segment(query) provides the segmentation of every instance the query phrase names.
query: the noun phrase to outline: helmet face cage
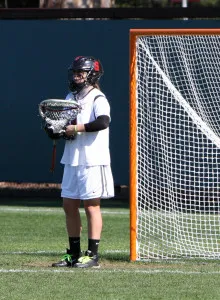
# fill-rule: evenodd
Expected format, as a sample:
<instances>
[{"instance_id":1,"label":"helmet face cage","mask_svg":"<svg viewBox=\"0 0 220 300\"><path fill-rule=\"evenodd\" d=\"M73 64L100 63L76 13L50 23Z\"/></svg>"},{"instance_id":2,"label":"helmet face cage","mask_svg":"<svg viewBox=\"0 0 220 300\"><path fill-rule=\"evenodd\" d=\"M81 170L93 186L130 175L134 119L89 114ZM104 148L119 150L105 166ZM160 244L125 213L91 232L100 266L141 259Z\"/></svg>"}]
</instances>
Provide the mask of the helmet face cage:
<instances>
[{"instance_id":1,"label":"helmet face cage","mask_svg":"<svg viewBox=\"0 0 220 300\"><path fill-rule=\"evenodd\" d=\"M103 74L103 68L99 60L96 59L92 57L77 56L75 59L68 69L68 79L69 87L71 91L76 90L88 84L93 85L98 82L100 78ZM79 85L74 82L73 77L73 73L78 71L82 71L87 72L87 77L86 81L82 84Z\"/></svg>"}]
</instances>

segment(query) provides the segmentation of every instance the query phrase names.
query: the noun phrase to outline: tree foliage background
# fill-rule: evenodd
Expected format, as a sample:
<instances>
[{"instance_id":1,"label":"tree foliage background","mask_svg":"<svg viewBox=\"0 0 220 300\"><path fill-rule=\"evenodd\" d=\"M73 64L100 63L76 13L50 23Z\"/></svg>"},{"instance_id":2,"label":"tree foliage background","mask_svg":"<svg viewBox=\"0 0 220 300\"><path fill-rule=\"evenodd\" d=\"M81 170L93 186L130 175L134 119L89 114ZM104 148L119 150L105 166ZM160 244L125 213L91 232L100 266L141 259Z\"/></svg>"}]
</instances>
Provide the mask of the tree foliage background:
<instances>
[{"instance_id":1,"label":"tree foliage background","mask_svg":"<svg viewBox=\"0 0 220 300\"><path fill-rule=\"evenodd\" d=\"M105 8L112 7L170 7L182 6L182 0L34 0L30 1L26 0L0 0L0 8L23 8L27 7L44 8L90 8L101 7ZM188 7L195 6L220 6L220 0L188 0Z\"/></svg>"}]
</instances>

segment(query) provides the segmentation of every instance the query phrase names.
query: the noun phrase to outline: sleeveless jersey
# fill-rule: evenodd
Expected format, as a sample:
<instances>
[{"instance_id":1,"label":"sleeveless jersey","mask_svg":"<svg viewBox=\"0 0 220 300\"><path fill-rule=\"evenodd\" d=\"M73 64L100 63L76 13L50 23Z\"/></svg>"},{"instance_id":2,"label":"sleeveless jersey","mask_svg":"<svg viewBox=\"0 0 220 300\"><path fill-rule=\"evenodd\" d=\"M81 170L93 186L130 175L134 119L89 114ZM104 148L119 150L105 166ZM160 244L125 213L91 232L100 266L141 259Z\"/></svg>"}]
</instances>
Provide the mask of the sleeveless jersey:
<instances>
[{"instance_id":1,"label":"sleeveless jersey","mask_svg":"<svg viewBox=\"0 0 220 300\"><path fill-rule=\"evenodd\" d=\"M94 132L78 132L75 139L66 141L63 155L61 161L62 164L68 164L74 166L84 165L85 166L106 165L110 165L109 138L109 128L100 131ZM85 124L94 121L98 116L102 115L106 115L110 117L110 107L108 101L103 93L99 89L93 88L85 97L78 101L82 108L81 112L77 115L77 124ZM73 93L69 93L66 98L68 100L74 99Z\"/></svg>"}]
</instances>

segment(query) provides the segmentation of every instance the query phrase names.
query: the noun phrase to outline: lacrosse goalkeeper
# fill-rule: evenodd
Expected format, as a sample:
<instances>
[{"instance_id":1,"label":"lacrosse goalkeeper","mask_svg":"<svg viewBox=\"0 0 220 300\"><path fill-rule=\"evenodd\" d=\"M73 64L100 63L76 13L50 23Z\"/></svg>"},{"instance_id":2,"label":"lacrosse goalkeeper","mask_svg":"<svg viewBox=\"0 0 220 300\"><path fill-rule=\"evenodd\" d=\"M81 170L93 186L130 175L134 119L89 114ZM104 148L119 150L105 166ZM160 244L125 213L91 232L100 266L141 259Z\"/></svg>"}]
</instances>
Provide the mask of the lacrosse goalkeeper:
<instances>
[{"instance_id":1,"label":"lacrosse goalkeeper","mask_svg":"<svg viewBox=\"0 0 220 300\"><path fill-rule=\"evenodd\" d=\"M63 207L66 219L66 227L69 240L69 248L60 261L51 265L54 267L69 267L86 268L90 267L99 268L99 262L98 249L100 241L102 229L102 217L100 207L100 202L101 198L109 198L114 197L114 186L110 163L109 142L110 107L105 95L101 91L98 84L100 78L103 74L103 69L100 61L92 57L78 56L74 60L68 70L68 81L70 92L66 97L66 100L73 100L78 102L81 107L81 111L77 116L76 120L66 127L65 135L67 138L61 162L64 166L64 170L61 188L61 196L63 199ZM88 248L86 252L82 254L81 250L80 239L82 229L79 209L81 200L83 201L88 227Z\"/></svg>"}]
</instances>

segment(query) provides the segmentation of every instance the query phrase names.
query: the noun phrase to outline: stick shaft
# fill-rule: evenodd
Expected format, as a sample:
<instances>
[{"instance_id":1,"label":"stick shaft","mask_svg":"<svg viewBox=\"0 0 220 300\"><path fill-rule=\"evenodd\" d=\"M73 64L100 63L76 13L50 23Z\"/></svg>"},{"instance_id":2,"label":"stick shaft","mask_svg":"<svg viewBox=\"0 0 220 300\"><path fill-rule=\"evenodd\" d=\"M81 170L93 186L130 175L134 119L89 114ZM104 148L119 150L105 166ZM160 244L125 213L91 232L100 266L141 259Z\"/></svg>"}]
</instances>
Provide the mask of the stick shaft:
<instances>
[{"instance_id":1,"label":"stick shaft","mask_svg":"<svg viewBox=\"0 0 220 300\"><path fill-rule=\"evenodd\" d=\"M51 167L50 171L53 173L55 168L56 158L56 140L53 140L53 144L52 157Z\"/></svg>"}]
</instances>

